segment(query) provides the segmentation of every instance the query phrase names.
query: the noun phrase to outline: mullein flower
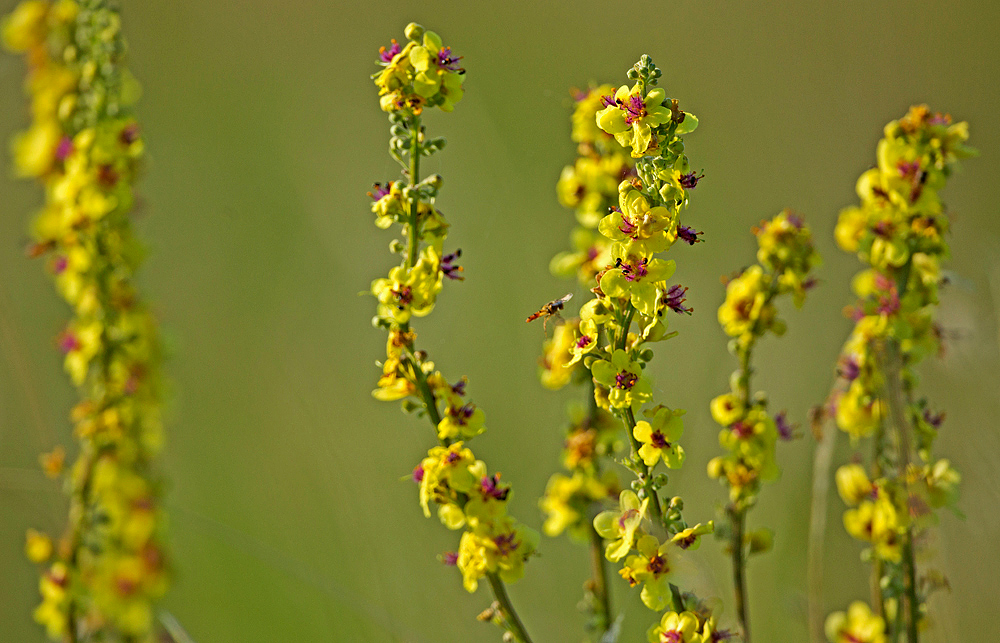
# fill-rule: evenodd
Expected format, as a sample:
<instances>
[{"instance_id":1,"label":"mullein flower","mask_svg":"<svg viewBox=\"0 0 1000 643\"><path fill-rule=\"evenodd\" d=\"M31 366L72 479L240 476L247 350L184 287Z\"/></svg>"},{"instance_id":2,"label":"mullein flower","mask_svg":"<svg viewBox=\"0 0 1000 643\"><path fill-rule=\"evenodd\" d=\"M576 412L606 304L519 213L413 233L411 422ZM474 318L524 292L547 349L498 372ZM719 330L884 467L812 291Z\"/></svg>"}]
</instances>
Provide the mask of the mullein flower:
<instances>
[{"instance_id":1,"label":"mullein flower","mask_svg":"<svg viewBox=\"0 0 1000 643\"><path fill-rule=\"evenodd\" d=\"M633 431L634 437L643 445L639 450L639 455L647 466L653 467L661 458L668 468L678 468L683 464L685 456L684 450L677 442L683 433L683 422L681 418L682 412L676 412L664 407L657 410L652 417L652 422L638 421Z\"/></svg>"},{"instance_id":2,"label":"mullein flower","mask_svg":"<svg viewBox=\"0 0 1000 643\"><path fill-rule=\"evenodd\" d=\"M644 84L636 83L631 89L624 85L613 94L602 98L605 108L597 113L596 118L599 127L607 133L614 135L619 144L625 147L631 147L631 155L636 158L643 156L651 148L659 148L659 142L653 130L671 121L671 111L663 104L666 98L664 90L655 88L643 93Z\"/></svg>"},{"instance_id":3,"label":"mullein flower","mask_svg":"<svg viewBox=\"0 0 1000 643\"><path fill-rule=\"evenodd\" d=\"M609 389L609 402L612 407L618 409L640 406L651 399L652 395L651 385L647 379L642 376L642 370L638 362L631 360L624 350L616 349L609 360L597 360L592 364L591 369L595 382Z\"/></svg>"},{"instance_id":4,"label":"mullein flower","mask_svg":"<svg viewBox=\"0 0 1000 643\"><path fill-rule=\"evenodd\" d=\"M626 556L632 548L644 522L648 520L648 510L649 500L645 499L641 501L633 491L625 490L620 493L618 511L611 510L600 513L594 520L594 527L600 536L608 541L606 552L606 556L611 562L616 562Z\"/></svg>"},{"instance_id":5,"label":"mullein flower","mask_svg":"<svg viewBox=\"0 0 1000 643\"><path fill-rule=\"evenodd\" d=\"M625 181L620 186L619 207L612 207L612 211L600 221L598 228L601 233L610 240L623 243L622 256L635 255L645 257L667 249L676 238L676 222L667 208L662 206L650 206L648 199L640 192L632 187L631 182Z\"/></svg>"},{"instance_id":6,"label":"mullein flower","mask_svg":"<svg viewBox=\"0 0 1000 643\"><path fill-rule=\"evenodd\" d=\"M886 643L885 623L882 618L874 615L868 605L859 601L851 604L847 612L835 612L828 617L825 624L825 632L830 643Z\"/></svg>"},{"instance_id":7,"label":"mullein flower","mask_svg":"<svg viewBox=\"0 0 1000 643\"><path fill-rule=\"evenodd\" d=\"M628 298L637 311L646 316L652 316L656 314L658 299L658 284L671 277L675 269L675 263L671 260L651 259L631 254L617 257L613 268L607 269L600 280L601 290L609 297Z\"/></svg>"},{"instance_id":8,"label":"mullein flower","mask_svg":"<svg viewBox=\"0 0 1000 643\"><path fill-rule=\"evenodd\" d=\"M636 543L636 550L640 553L628 557L620 574L632 585L643 584L640 596L643 603L650 609L657 611L664 609L672 601L668 580L673 568L677 545L669 540L661 544L654 535L644 535Z\"/></svg>"},{"instance_id":9,"label":"mullein flower","mask_svg":"<svg viewBox=\"0 0 1000 643\"><path fill-rule=\"evenodd\" d=\"M706 640L699 633L700 623L696 614L689 612L679 613L668 610L662 617L658 625L649 631L648 642L653 643L702 643Z\"/></svg>"}]
</instances>

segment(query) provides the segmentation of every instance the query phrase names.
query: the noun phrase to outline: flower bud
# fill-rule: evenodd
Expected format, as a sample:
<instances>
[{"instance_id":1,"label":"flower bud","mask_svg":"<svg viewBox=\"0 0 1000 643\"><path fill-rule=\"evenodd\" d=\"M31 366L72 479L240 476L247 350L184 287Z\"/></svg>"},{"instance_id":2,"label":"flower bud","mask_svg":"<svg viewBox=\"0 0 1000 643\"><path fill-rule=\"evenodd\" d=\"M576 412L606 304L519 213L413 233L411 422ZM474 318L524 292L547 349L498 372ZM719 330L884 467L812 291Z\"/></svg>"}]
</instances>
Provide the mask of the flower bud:
<instances>
[{"instance_id":1,"label":"flower bud","mask_svg":"<svg viewBox=\"0 0 1000 643\"><path fill-rule=\"evenodd\" d=\"M422 25L411 21L404 29L404 34L406 38L412 41L417 41L421 39L424 33L424 29Z\"/></svg>"}]
</instances>

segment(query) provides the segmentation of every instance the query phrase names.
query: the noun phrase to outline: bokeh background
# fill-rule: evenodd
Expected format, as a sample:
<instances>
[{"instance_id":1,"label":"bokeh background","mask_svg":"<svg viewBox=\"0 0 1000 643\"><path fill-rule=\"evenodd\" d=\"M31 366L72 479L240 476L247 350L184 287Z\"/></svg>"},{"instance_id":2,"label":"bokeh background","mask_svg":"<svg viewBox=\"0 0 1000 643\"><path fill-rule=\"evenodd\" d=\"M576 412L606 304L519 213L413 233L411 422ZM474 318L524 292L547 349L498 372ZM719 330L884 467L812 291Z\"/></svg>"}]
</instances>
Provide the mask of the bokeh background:
<instances>
[{"instance_id":1,"label":"bokeh background","mask_svg":"<svg viewBox=\"0 0 1000 643\"><path fill-rule=\"evenodd\" d=\"M141 282L162 318L173 353L167 469L176 581L164 604L200 643L300 641L496 641L500 634L472 618L490 599L463 592L456 570L441 567L434 555L455 548L456 536L421 514L413 487L400 481L433 441L427 426L370 397L385 336L370 327L373 299L357 295L392 264L388 233L374 229L365 192L373 181L395 178L396 168L386 153L387 125L369 78L378 48L414 19L443 34L469 70L465 97L453 115L428 115L430 133L447 136L450 145L427 165L446 177L440 205L453 224L450 246L463 248L468 281L449 284L432 316L419 322L420 341L452 379L467 373L473 398L487 411L489 432L477 440L477 452L516 486L511 511L535 528L542 522L535 504L558 460L565 403L579 393L544 391L535 377L542 329L522 322L527 313L572 287L548 275L548 258L567 245L573 217L556 203L554 183L574 152L568 138L569 88L593 81L617 82L644 51L665 70L663 85L702 121L687 145L693 166L706 171L687 216L708 242L674 251L696 315L674 322L682 337L660 347L652 367L659 402L687 408L688 466L672 480L692 520L710 520L725 492L703 472L718 447L707 407L734 367L714 315L724 293L718 277L752 261L751 225L789 205L807 215L825 260L820 285L802 311L785 310L789 334L761 346L758 384L798 421L826 394L849 323L841 314L858 261L834 248L831 234L839 208L853 203L855 178L872 164L882 125L919 101L967 120L982 157L968 161L943 194L954 215L952 286L941 303L948 351L922 368L922 389L949 413L937 449L963 472L963 520L944 514L932 562L946 571L954 590L935 598L933 641L1000 640L995 608L1000 570L998 312L1000 308L1000 160L999 5L994 2L677 2L357 3L292 0L124 2L131 67L145 87L139 111L151 155L138 224L152 251ZM29 614L37 600L36 571L21 553L28 526L59 532L66 512L63 496L38 470L37 453L70 440L66 416L74 399L52 341L67 317L39 263L24 258L27 221L42 199L35 185L14 181L6 154L0 172L0 642L43 641ZM767 487L750 523L776 530L775 551L752 561L749 574L755 634L760 641L805 641L805 549L813 439L780 445L781 480ZM576 606L587 571L586 550L563 539L549 539L511 594L538 643L579 641L584 633ZM830 497L826 597L829 610L866 595L866 568L840 526L841 502ZM0 139L27 123L20 59L0 56ZM732 615L727 561L718 543L707 541L691 560L700 591L721 597ZM616 581L614 603L627 609L625 641L640 641L651 615ZM836 461L850 457L842 438Z\"/></svg>"}]
</instances>

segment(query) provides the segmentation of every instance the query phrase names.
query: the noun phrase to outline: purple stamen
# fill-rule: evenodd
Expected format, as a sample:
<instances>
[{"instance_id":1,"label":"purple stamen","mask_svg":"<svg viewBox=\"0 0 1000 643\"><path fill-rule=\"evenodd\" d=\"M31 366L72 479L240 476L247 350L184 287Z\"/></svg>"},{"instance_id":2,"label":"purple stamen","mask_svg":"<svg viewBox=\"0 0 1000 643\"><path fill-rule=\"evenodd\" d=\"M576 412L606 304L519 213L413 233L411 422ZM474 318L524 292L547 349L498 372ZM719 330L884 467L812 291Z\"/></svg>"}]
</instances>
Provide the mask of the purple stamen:
<instances>
[{"instance_id":1,"label":"purple stamen","mask_svg":"<svg viewBox=\"0 0 1000 643\"><path fill-rule=\"evenodd\" d=\"M481 480L481 490L484 496L493 498L500 501L506 501L510 490L509 488L501 488L499 484L499 474L495 474L491 477L483 477Z\"/></svg>"},{"instance_id":2,"label":"purple stamen","mask_svg":"<svg viewBox=\"0 0 1000 643\"><path fill-rule=\"evenodd\" d=\"M934 413L929 409L925 409L923 413L923 417L926 422L936 429L939 429L945 418L945 413L943 412Z\"/></svg>"},{"instance_id":3,"label":"purple stamen","mask_svg":"<svg viewBox=\"0 0 1000 643\"><path fill-rule=\"evenodd\" d=\"M516 532L512 532L507 534L503 534L494 538L493 540L499 551L500 555L505 556L515 551L519 544L516 540Z\"/></svg>"},{"instance_id":4,"label":"purple stamen","mask_svg":"<svg viewBox=\"0 0 1000 643\"><path fill-rule=\"evenodd\" d=\"M730 427L731 430L738 438L743 439L750 437L754 434L754 429L752 425L742 420L739 420Z\"/></svg>"},{"instance_id":5,"label":"purple stamen","mask_svg":"<svg viewBox=\"0 0 1000 643\"><path fill-rule=\"evenodd\" d=\"M648 274L647 266L648 262L648 258L644 258L639 261L631 263L624 262L620 259L617 260L616 265L621 271L627 281L632 282L639 280ZM635 259L634 255L629 258Z\"/></svg>"},{"instance_id":6,"label":"purple stamen","mask_svg":"<svg viewBox=\"0 0 1000 643\"><path fill-rule=\"evenodd\" d=\"M666 439L662 432L659 430L657 430L652 433L650 438L652 446L653 446L659 449L664 449L670 447L670 443Z\"/></svg>"},{"instance_id":7,"label":"purple stamen","mask_svg":"<svg viewBox=\"0 0 1000 643\"><path fill-rule=\"evenodd\" d=\"M457 565L458 557L458 552L447 552L443 554L442 559L443 564L449 566L453 566Z\"/></svg>"},{"instance_id":8,"label":"purple stamen","mask_svg":"<svg viewBox=\"0 0 1000 643\"><path fill-rule=\"evenodd\" d=\"M63 273L67 269L69 261L67 257L63 256L58 256L55 260L53 266L54 271L56 275Z\"/></svg>"},{"instance_id":9,"label":"purple stamen","mask_svg":"<svg viewBox=\"0 0 1000 643\"><path fill-rule=\"evenodd\" d=\"M576 347L579 349L583 349L590 345L594 341L593 338L587 335L583 335L576 341Z\"/></svg>"},{"instance_id":10,"label":"purple stamen","mask_svg":"<svg viewBox=\"0 0 1000 643\"><path fill-rule=\"evenodd\" d=\"M413 470L412 474L412 478L413 482L420 484L424 478L425 471L421 465L417 465Z\"/></svg>"},{"instance_id":11,"label":"purple stamen","mask_svg":"<svg viewBox=\"0 0 1000 643\"><path fill-rule=\"evenodd\" d=\"M788 441L793 439L794 435L794 427L787 422L785 410L775 416L774 418L777 430L781 439Z\"/></svg>"},{"instance_id":12,"label":"purple stamen","mask_svg":"<svg viewBox=\"0 0 1000 643\"><path fill-rule=\"evenodd\" d=\"M890 238L892 235L892 224L887 221L880 221L873 226L873 230L875 233L877 235L884 238Z\"/></svg>"},{"instance_id":13,"label":"purple stamen","mask_svg":"<svg viewBox=\"0 0 1000 643\"><path fill-rule=\"evenodd\" d=\"M854 356L845 356L840 361L837 372L839 376L850 382L857 378L860 374L860 367L858 362Z\"/></svg>"},{"instance_id":14,"label":"purple stamen","mask_svg":"<svg viewBox=\"0 0 1000 643\"><path fill-rule=\"evenodd\" d=\"M625 119L625 123L630 125L640 120L647 115L644 101L639 95L633 95L629 97L628 102L623 106L626 112Z\"/></svg>"},{"instance_id":15,"label":"purple stamen","mask_svg":"<svg viewBox=\"0 0 1000 643\"><path fill-rule=\"evenodd\" d=\"M704 178L704 173L697 175L695 171L690 172L682 175L679 180L681 186L686 189L693 189L696 187L700 180Z\"/></svg>"},{"instance_id":16,"label":"purple stamen","mask_svg":"<svg viewBox=\"0 0 1000 643\"><path fill-rule=\"evenodd\" d=\"M622 214L620 218L619 230L625 235L634 238L634 235L638 228L638 227L633 221L631 216Z\"/></svg>"},{"instance_id":17,"label":"purple stamen","mask_svg":"<svg viewBox=\"0 0 1000 643\"><path fill-rule=\"evenodd\" d=\"M450 386L453 393L459 396L465 396L465 388L467 384L467 380L463 378L454 385Z\"/></svg>"},{"instance_id":18,"label":"purple stamen","mask_svg":"<svg viewBox=\"0 0 1000 643\"><path fill-rule=\"evenodd\" d=\"M615 106L618 104L616 99L613 94L608 94L610 95L602 96L601 100L601 104L607 107Z\"/></svg>"},{"instance_id":19,"label":"purple stamen","mask_svg":"<svg viewBox=\"0 0 1000 643\"><path fill-rule=\"evenodd\" d=\"M81 344L75 334L71 331L65 331L62 335L59 342L60 350L64 353L68 353L80 348Z\"/></svg>"},{"instance_id":20,"label":"purple stamen","mask_svg":"<svg viewBox=\"0 0 1000 643\"><path fill-rule=\"evenodd\" d=\"M637 375L628 371L622 371L616 375L616 388L623 390L630 390L636 383L638 379Z\"/></svg>"},{"instance_id":21,"label":"purple stamen","mask_svg":"<svg viewBox=\"0 0 1000 643\"><path fill-rule=\"evenodd\" d=\"M464 276L460 274L464 269L460 266L453 264L457 259L461 257L461 250L459 249L452 253L442 257L441 269L444 275L450 279L455 280L464 280Z\"/></svg>"},{"instance_id":22,"label":"purple stamen","mask_svg":"<svg viewBox=\"0 0 1000 643\"><path fill-rule=\"evenodd\" d=\"M663 633L661 637L661 643L681 643L682 639L682 634L675 630L671 630L671 631Z\"/></svg>"},{"instance_id":23,"label":"purple stamen","mask_svg":"<svg viewBox=\"0 0 1000 643\"><path fill-rule=\"evenodd\" d=\"M57 159L60 161L64 161L74 152L74 146L72 140L67 136L63 136L57 146L55 154Z\"/></svg>"},{"instance_id":24,"label":"purple stamen","mask_svg":"<svg viewBox=\"0 0 1000 643\"><path fill-rule=\"evenodd\" d=\"M386 182L384 186L378 182L374 183L372 191L366 193L375 201L377 201L390 193L393 183L394 182Z\"/></svg>"},{"instance_id":25,"label":"purple stamen","mask_svg":"<svg viewBox=\"0 0 1000 643\"><path fill-rule=\"evenodd\" d=\"M391 62L395 56L401 52L401 47L395 39L391 39L391 44L389 48L384 47L380 47L379 54L381 62L387 64Z\"/></svg>"},{"instance_id":26,"label":"purple stamen","mask_svg":"<svg viewBox=\"0 0 1000 643\"><path fill-rule=\"evenodd\" d=\"M902 161L902 160L897 163L897 169L902 178L914 178L917 176L920 169L920 162L916 160L910 162Z\"/></svg>"},{"instance_id":27,"label":"purple stamen","mask_svg":"<svg viewBox=\"0 0 1000 643\"><path fill-rule=\"evenodd\" d=\"M678 229L678 237L690 245L694 245L696 243L704 240L697 238L704 233L700 231L695 231L693 228L681 225Z\"/></svg>"},{"instance_id":28,"label":"purple stamen","mask_svg":"<svg viewBox=\"0 0 1000 643\"><path fill-rule=\"evenodd\" d=\"M683 305L686 300L685 294L689 288L676 284L667 291L661 299L661 303L675 312L679 314L687 314L689 315L693 313L693 307L687 307Z\"/></svg>"},{"instance_id":29,"label":"purple stamen","mask_svg":"<svg viewBox=\"0 0 1000 643\"><path fill-rule=\"evenodd\" d=\"M475 404L469 403L460 407L449 406L447 410L447 414L458 423L464 426L475 411Z\"/></svg>"},{"instance_id":30,"label":"purple stamen","mask_svg":"<svg viewBox=\"0 0 1000 643\"><path fill-rule=\"evenodd\" d=\"M402 286L397 290L391 290L391 292L398 303L398 308L402 310L411 303L413 298L412 289L408 286Z\"/></svg>"},{"instance_id":31,"label":"purple stamen","mask_svg":"<svg viewBox=\"0 0 1000 643\"><path fill-rule=\"evenodd\" d=\"M130 145L138 140L140 131L137 123L132 123L126 126L120 131L119 140L123 145Z\"/></svg>"},{"instance_id":32,"label":"purple stamen","mask_svg":"<svg viewBox=\"0 0 1000 643\"><path fill-rule=\"evenodd\" d=\"M455 451L450 451L446 458L446 464L454 464L460 460L461 460L461 456Z\"/></svg>"},{"instance_id":33,"label":"purple stamen","mask_svg":"<svg viewBox=\"0 0 1000 643\"><path fill-rule=\"evenodd\" d=\"M443 69L454 72L460 72L465 71L457 66L462 57L452 57L450 47L443 47L438 51L437 62L438 66Z\"/></svg>"}]
</instances>

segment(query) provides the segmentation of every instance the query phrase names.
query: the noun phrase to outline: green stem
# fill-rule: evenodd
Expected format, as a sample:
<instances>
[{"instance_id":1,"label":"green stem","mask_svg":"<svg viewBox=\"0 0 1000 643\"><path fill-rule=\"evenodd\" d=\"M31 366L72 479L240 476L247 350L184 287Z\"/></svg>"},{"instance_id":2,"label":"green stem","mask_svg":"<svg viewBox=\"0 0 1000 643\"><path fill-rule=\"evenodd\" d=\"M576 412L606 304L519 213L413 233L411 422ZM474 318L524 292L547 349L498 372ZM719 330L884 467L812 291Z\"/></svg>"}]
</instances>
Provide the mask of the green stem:
<instances>
[{"instance_id":1,"label":"green stem","mask_svg":"<svg viewBox=\"0 0 1000 643\"><path fill-rule=\"evenodd\" d=\"M885 397L896 440L897 451L896 478L902 484L908 505L910 492L907 477L911 454L910 429L904 398L902 378L902 354L898 342L893 339L887 339L882 347L884 354ZM916 586L916 567L913 546L913 526L908 524L903 538L902 551L904 578L903 606L908 643L919 643L919 602Z\"/></svg>"},{"instance_id":2,"label":"green stem","mask_svg":"<svg viewBox=\"0 0 1000 643\"><path fill-rule=\"evenodd\" d=\"M872 567L870 579L870 587L871 601L876 615L885 618L884 593L880 582L885 572L884 561L876 557ZM882 464L884 457L885 431L884 419L878 423L873 441L872 479L876 480L882 477Z\"/></svg>"},{"instance_id":3,"label":"green stem","mask_svg":"<svg viewBox=\"0 0 1000 643\"><path fill-rule=\"evenodd\" d=\"M598 624L598 628L601 634L606 633L612 624L612 613L607 580L607 562L605 556L605 542L590 522L589 528L591 540L590 544L591 562L593 578L593 594L596 600L596 608L600 617Z\"/></svg>"},{"instance_id":4,"label":"green stem","mask_svg":"<svg viewBox=\"0 0 1000 643\"><path fill-rule=\"evenodd\" d=\"M593 580L593 593L596 599L595 607L600 613L598 628L602 634L607 632L613 621L613 617L608 586L608 563L605 557L605 542L595 529L591 520L589 526L591 541L590 545ZM591 377L589 385L587 428L596 431L598 420L599 408L596 401L595 392L596 385ZM595 452L593 462L595 477L599 476L601 468L598 454Z\"/></svg>"},{"instance_id":5,"label":"green stem","mask_svg":"<svg viewBox=\"0 0 1000 643\"><path fill-rule=\"evenodd\" d=\"M407 223L408 249L406 260L406 268L410 269L415 265L419 251L418 221L419 209L419 200L414 192L410 202L410 215ZM414 189L419 182L420 143L421 123L419 115L413 115L410 124L411 144L409 152L409 186Z\"/></svg>"},{"instance_id":6,"label":"green stem","mask_svg":"<svg viewBox=\"0 0 1000 643\"><path fill-rule=\"evenodd\" d=\"M745 577L745 554L744 540L746 508L738 508L732 505L727 510L731 524L731 555L735 592L735 601L737 616L741 627L743 643L750 643L751 639L749 619L749 609Z\"/></svg>"},{"instance_id":7,"label":"green stem","mask_svg":"<svg viewBox=\"0 0 1000 643\"><path fill-rule=\"evenodd\" d=\"M487 577L493 591L493 593L507 624L508 629L520 643L532 643L531 639L519 617L514 609L504 584L496 573L487 573Z\"/></svg>"},{"instance_id":8,"label":"green stem","mask_svg":"<svg viewBox=\"0 0 1000 643\"><path fill-rule=\"evenodd\" d=\"M622 324L621 333L616 342L615 348L624 350L626 348L628 335L633 318L636 311L635 307L630 303L628 303L626 311L626 315Z\"/></svg>"}]
</instances>

